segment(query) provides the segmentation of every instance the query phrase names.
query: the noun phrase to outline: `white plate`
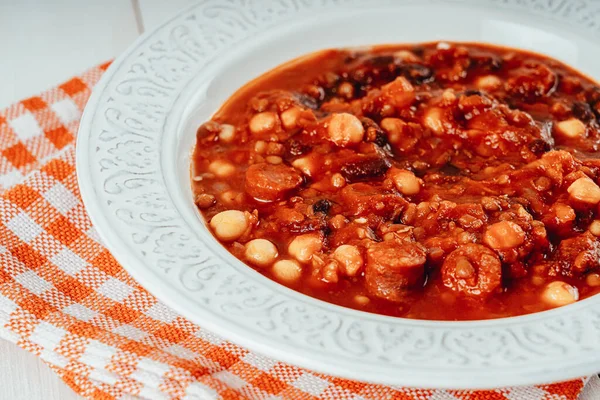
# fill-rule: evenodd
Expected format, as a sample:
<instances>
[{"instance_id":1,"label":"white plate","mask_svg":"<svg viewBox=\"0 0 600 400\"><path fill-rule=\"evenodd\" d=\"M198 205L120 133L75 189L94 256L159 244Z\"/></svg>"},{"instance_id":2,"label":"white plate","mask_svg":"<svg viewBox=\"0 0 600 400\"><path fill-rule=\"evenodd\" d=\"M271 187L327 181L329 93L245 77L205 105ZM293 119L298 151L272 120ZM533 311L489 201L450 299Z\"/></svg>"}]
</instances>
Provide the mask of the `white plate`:
<instances>
[{"instance_id":1,"label":"white plate","mask_svg":"<svg viewBox=\"0 0 600 400\"><path fill-rule=\"evenodd\" d=\"M262 276L230 255L209 233L193 203L189 180L190 155L197 126L208 118L241 84L286 60L321 48L385 43L439 40L482 41L536 50L565 61L597 79L600 75L600 15L598 1L506 1L345 1L341 0L205 1L187 10L141 38L109 68L94 92L85 111L78 138L77 165L82 196L95 227L117 260L147 289L172 308L203 327L265 355L325 373L371 382L420 387L474 389L551 382L587 375L600 370L600 295L570 306L526 316L481 322L443 322L408 320L369 314L336 306L299 294Z\"/></svg>"}]
</instances>

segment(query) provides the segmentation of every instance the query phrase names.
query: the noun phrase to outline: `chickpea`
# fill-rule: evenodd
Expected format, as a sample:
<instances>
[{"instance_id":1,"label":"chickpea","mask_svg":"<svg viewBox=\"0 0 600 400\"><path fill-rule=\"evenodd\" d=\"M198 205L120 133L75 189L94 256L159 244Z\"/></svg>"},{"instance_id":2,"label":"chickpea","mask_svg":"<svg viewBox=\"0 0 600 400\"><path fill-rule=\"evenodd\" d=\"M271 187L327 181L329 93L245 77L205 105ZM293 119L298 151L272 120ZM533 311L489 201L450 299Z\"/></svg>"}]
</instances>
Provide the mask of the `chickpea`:
<instances>
[{"instance_id":1,"label":"chickpea","mask_svg":"<svg viewBox=\"0 0 600 400\"><path fill-rule=\"evenodd\" d=\"M334 251L333 255L334 259L340 263L343 267L347 276L355 276L363 265L363 258L360 251L356 246L350 245L341 245Z\"/></svg>"},{"instance_id":2,"label":"chickpea","mask_svg":"<svg viewBox=\"0 0 600 400\"><path fill-rule=\"evenodd\" d=\"M277 165L282 163L283 161L281 157L277 156L271 156L273 155L265 157L265 161L270 164Z\"/></svg>"},{"instance_id":3,"label":"chickpea","mask_svg":"<svg viewBox=\"0 0 600 400\"><path fill-rule=\"evenodd\" d=\"M269 104L268 100L264 98L259 99L255 98L252 98L249 103L252 109L253 110L257 112L261 112L265 111Z\"/></svg>"},{"instance_id":4,"label":"chickpea","mask_svg":"<svg viewBox=\"0 0 600 400\"><path fill-rule=\"evenodd\" d=\"M532 273L534 276L538 276L543 278L544 276L548 275L549 266L546 264L542 263L540 264L534 264L531 268Z\"/></svg>"},{"instance_id":5,"label":"chickpea","mask_svg":"<svg viewBox=\"0 0 600 400\"><path fill-rule=\"evenodd\" d=\"M550 112L554 115L566 115L571 109L571 108L567 106L567 105L561 102L555 102L550 108Z\"/></svg>"},{"instance_id":6,"label":"chickpea","mask_svg":"<svg viewBox=\"0 0 600 400\"><path fill-rule=\"evenodd\" d=\"M278 251L276 246L268 240L264 239L254 239L245 244L245 256L248 262L254 265L262 267L269 265L274 262L278 255Z\"/></svg>"},{"instance_id":7,"label":"chickpea","mask_svg":"<svg viewBox=\"0 0 600 400\"><path fill-rule=\"evenodd\" d=\"M339 113L333 115L328 124L328 133L329 137L337 146L344 147L350 144L355 144L362 141L364 134L364 127L357 117L348 113Z\"/></svg>"},{"instance_id":8,"label":"chickpea","mask_svg":"<svg viewBox=\"0 0 600 400\"><path fill-rule=\"evenodd\" d=\"M280 118L285 129L289 130L297 127L297 122L299 118L301 111L298 107L293 107L288 109L281 113Z\"/></svg>"},{"instance_id":9,"label":"chickpea","mask_svg":"<svg viewBox=\"0 0 600 400\"><path fill-rule=\"evenodd\" d=\"M254 151L259 154L264 154L267 148L267 143L264 141L260 140L255 142Z\"/></svg>"},{"instance_id":10,"label":"chickpea","mask_svg":"<svg viewBox=\"0 0 600 400\"><path fill-rule=\"evenodd\" d=\"M243 194L237 191L233 190L227 190L223 192L222 192L219 197L223 203L229 206L232 206L242 201L243 199Z\"/></svg>"},{"instance_id":11,"label":"chickpea","mask_svg":"<svg viewBox=\"0 0 600 400\"><path fill-rule=\"evenodd\" d=\"M272 272L276 279L283 282L288 284L293 283L301 277L302 273L302 268L300 264L296 261L292 260L280 260L275 263L272 268Z\"/></svg>"},{"instance_id":12,"label":"chickpea","mask_svg":"<svg viewBox=\"0 0 600 400\"><path fill-rule=\"evenodd\" d=\"M272 112L262 112L254 115L250 120L249 125L250 131L254 134L259 134L271 131L275 128L277 121L277 115Z\"/></svg>"},{"instance_id":13,"label":"chickpea","mask_svg":"<svg viewBox=\"0 0 600 400\"><path fill-rule=\"evenodd\" d=\"M596 204L600 202L600 188L593 180L588 177L583 177L578 179L571 184L567 190L571 198L585 203L592 204Z\"/></svg>"},{"instance_id":14,"label":"chickpea","mask_svg":"<svg viewBox=\"0 0 600 400\"><path fill-rule=\"evenodd\" d=\"M596 264L597 266L597 261L592 259L594 257L588 252L584 251L580 251L575 258L572 264L573 269L579 271L585 271L592 263L592 265ZM565 241L561 242L562 245Z\"/></svg>"},{"instance_id":15,"label":"chickpea","mask_svg":"<svg viewBox=\"0 0 600 400\"><path fill-rule=\"evenodd\" d=\"M323 99L325 95L325 93L323 87L314 84L305 85L303 90L307 95L312 97L316 99Z\"/></svg>"},{"instance_id":16,"label":"chickpea","mask_svg":"<svg viewBox=\"0 0 600 400\"><path fill-rule=\"evenodd\" d=\"M370 301L370 300L367 296L361 295L356 295L354 298L355 303L356 303L361 306L363 306L367 305Z\"/></svg>"},{"instance_id":17,"label":"chickpea","mask_svg":"<svg viewBox=\"0 0 600 400\"><path fill-rule=\"evenodd\" d=\"M421 180L415 176L412 172L395 168L391 168L388 172L388 176L390 177L396 188L399 191L404 195L410 196L411 195L415 195L419 193L421 188Z\"/></svg>"},{"instance_id":18,"label":"chickpea","mask_svg":"<svg viewBox=\"0 0 600 400\"><path fill-rule=\"evenodd\" d=\"M382 93L390 100L390 104L394 107L401 107L406 106L411 104L414 99L414 91L415 89L408 79L403 76L398 76L395 80L386 84L381 87Z\"/></svg>"},{"instance_id":19,"label":"chickpea","mask_svg":"<svg viewBox=\"0 0 600 400\"><path fill-rule=\"evenodd\" d=\"M474 234L465 231L461 233L457 236L457 240L459 244L463 244L474 243L476 242L476 238Z\"/></svg>"},{"instance_id":20,"label":"chickpea","mask_svg":"<svg viewBox=\"0 0 600 400\"><path fill-rule=\"evenodd\" d=\"M226 143L230 143L234 140L236 131L235 132L235 127L232 125L227 124L223 124L219 133L219 140Z\"/></svg>"},{"instance_id":21,"label":"chickpea","mask_svg":"<svg viewBox=\"0 0 600 400\"><path fill-rule=\"evenodd\" d=\"M525 234L521 227L515 223L510 221L501 221L488 227L483 237L483 242L493 249L502 250L514 248L522 244L525 240Z\"/></svg>"},{"instance_id":22,"label":"chickpea","mask_svg":"<svg viewBox=\"0 0 600 400\"><path fill-rule=\"evenodd\" d=\"M331 180L331 184L336 188L341 188L345 186L346 182L345 178L339 173L336 173L332 175Z\"/></svg>"},{"instance_id":23,"label":"chickpea","mask_svg":"<svg viewBox=\"0 0 600 400\"><path fill-rule=\"evenodd\" d=\"M532 220L533 218L531 214L521 205L518 205L518 206L515 211L516 211L516 215L521 218L528 220Z\"/></svg>"},{"instance_id":24,"label":"chickpea","mask_svg":"<svg viewBox=\"0 0 600 400\"><path fill-rule=\"evenodd\" d=\"M361 227L356 229L356 234L359 239L363 239L368 237L369 236L369 232L364 228Z\"/></svg>"},{"instance_id":25,"label":"chickpea","mask_svg":"<svg viewBox=\"0 0 600 400\"><path fill-rule=\"evenodd\" d=\"M579 299L578 289L564 282L560 281L555 281L548 284L544 289L542 293L542 300L549 305L554 307L558 307L574 303Z\"/></svg>"},{"instance_id":26,"label":"chickpea","mask_svg":"<svg viewBox=\"0 0 600 400\"><path fill-rule=\"evenodd\" d=\"M442 120L442 110L438 108L430 108L426 113L424 117L423 124L436 134L440 135L444 133L444 126Z\"/></svg>"},{"instance_id":27,"label":"chickpea","mask_svg":"<svg viewBox=\"0 0 600 400\"><path fill-rule=\"evenodd\" d=\"M538 286L540 286L544 284L546 280L545 281L544 277L539 276L535 275L531 277L531 281L533 285Z\"/></svg>"},{"instance_id":28,"label":"chickpea","mask_svg":"<svg viewBox=\"0 0 600 400\"><path fill-rule=\"evenodd\" d=\"M502 82L497 76L493 75L487 75L481 77L476 80L476 86L481 89L488 90L494 90L499 88L502 84Z\"/></svg>"},{"instance_id":29,"label":"chickpea","mask_svg":"<svg viewBox=\"0 0 600 400\"><path fill-rule=\"evenodd\" d=\"M314 172L315 166L311 159L307 157L303 157L295 160L291 163L293 167L299 170L304 174L310 177L312 176Z\"/></svg>"},{"instance_id":30,"label":"chickpea","mask_svg":"<svg viewBox=\"0 0 600 400\"><path fill-rule=\"evenodd\" d=\"M216 181L211 185L214 192L219 193L221 193L225 191L230 189L230 187L228 183L221 181ZM212 176L208 177L210 179L214 178L214 174L209 174Z\"/></svg>"},{"instance_id":31,"label":"chickpea","mask_svg":"<svg viewBox=\"0 0 600 400\"><path fill-rule=\"evenodd\" d=\"M338 263L335 261L331 261L326 265L322 268L321 273L323 277L324 280L331 283L337 283L339 279L338 272Z\"/></svg>"},{"instance_id":32,"label":"chickpea","mask_svg":"<svg viewBox=\"0 0 600 400\"><path fill-rule=\"evenodd\" d=\"M285 147L283 144L276 142L270 142L267 144L266 153L268 155L272 155L279 156L283 155L285 151Z\"/></svg>"},{"instance_id":33,"label":"chickpea","mask_svg":"<svg viewBox=\"0 0 600 400\"><path fill-rule=\"evenodd\" d=\"M393 56L405 62L414 63L419 61L419 59L413 52L406 50L400 50L393 53Z\"/></svg>"},{"instance_id":34,"label":"chickpea","mask_svg":"<svg viewBox=\"0 0 600 400\"><path fill-rule=\"evenodd\" d=\"M216 201L215 196L208 194L204 193L198 195L195 200L195 204L201 209L205 209L210 207L215 204Z\"/></svg>"},{"instance_id":35,"label":"chickpea","mask_svg":"<svg viewBox=\"0 0 600 400\"><path fill-rule=\"evenodd\" d=\"M288 247L288 251L291 256L295 258L299 261L305 263L309 262L314 254L320 251L322 247L323 243L320 234L316 233L309 233L298 236L292 240Z\"/></svg>"},{"instance_id":36,"label":"chickpea","mask_svg":"<svg viewBox=\"0 0 600 400\"><path fill-rule=\"evenodd\" d=\"M354 88L352 84L348 82L342 82L338 87L338 91L337 91L339 95L348 99L352 98L354 94Z\"/></svg>"},{"instance_id":37,"label":"chickpea","mask_svg":"<svg viewBox=\"0 0 600 400\"><path fill-rule=\"evenodd\" d=\"M208 170L216 176L222 178L228 177L234 174L236 170L235 166L227 161L219 160L215 160L208 165Z\"/></svg>"},{"instance_id":38,"label":"chickpea","mask_svg":"<svg viewBox=\"0 0 600 400\"><path fill-rule=\"evenodd\" d=\"M576 215L573 209L569 206L565 204L560 203L556 203L551 207L550 212L553 212L556 218L556 220L560 225L567 224L576 219Z\"/></svg>"},{"instance_id":39,"label":"chickpea","mask_svg":"<svg viewBox=\"0 0 600 400\"><path fill-rule=\"evenodd\" d=\"M456 100L456 95L452 89L446 89L442 94L442 98L446 104L450 104Z\"/></svg>"},{"instance_id":40,"label":"chickpea","mask_svg":"<svg viewBox=\"0 0 600 400\"><path fill-rule=\"evenodd\" d=\"M600 220L595 220L589 225L588 229L594 236L599 237L600 237Z\"/></svg>"},{"instance_id":41,"label":"chickpea","mask_svg":"<svg viewBox=\"0 0 600 400\"><path fill-rule=\"evenodd\" d=\"M383 235L382 237L383 241L388 241L395 240L398 235L394 232L388 232L384 234Z\"/></svg>"},{"instance_id":42,"label":"chickpea","mask_svg":"<svg viewBox=\"0 0 600 400\"><path fill-rule=\"evenodd\" d=\"M245 233L249 226L249 222L244 212L237 210L226 210L215 215L210 221L210 225L219 240L228 241L232 241L237 239Z\"/></svg>"},{"instance_id":43,"label":"chickpea","mask_svg":"<svg viewBox=\"0 0 600 400\"><path fill-rule=\"evenodd\" d=\"M556 125L556 130L564 136L570 138L575 138L583 136L586 132L586 126L583 122L576 118L571 118L566 120L558 122Z\"/></svg>"},{"instance_id":44,"label":"chickpea","mask_svg":"<svg viewBox=\"0 0 600 400\"><path fill-rule=\"evenodd\" d=\"M329 221L329 225L334 229L340 229L347 225L347 221L346 219L343 215L339 214L330 219Z\"/></svg>"},{"instance_id":45,"label":"chickpea","mask_svg":"<svg viewBox=\"0 0 600 400\"><path fill-rule=\"evenodd\" d=\"M404 127L406 123L400 119L396 118L384 118L380 124L382 129L388 133L388 139L390 143L396 143L400 141Z\"/></svg>"},{"instance_id":46,"label":"chickpea","mask_svg":"<svg viewBox=\"0 0 600 400\"><path fill-rule=\"evenodd\" d=\"M393 105L392 104L388 104L386 103L381 107L381 111L380 112L381 116L386 117L392 116L395 112L395 109Z\"/></svg>"},{"instance_id":47,"label":"chickpea","mask_svg":"<svg viewBox=\"0 0 600 400\"><path fill-rule=\"evenodd\" d=\"M590 273L586 278L586 282L588 286L596 287L600 286L600 274L596 273Z\"/></svg>"}]
</instances>

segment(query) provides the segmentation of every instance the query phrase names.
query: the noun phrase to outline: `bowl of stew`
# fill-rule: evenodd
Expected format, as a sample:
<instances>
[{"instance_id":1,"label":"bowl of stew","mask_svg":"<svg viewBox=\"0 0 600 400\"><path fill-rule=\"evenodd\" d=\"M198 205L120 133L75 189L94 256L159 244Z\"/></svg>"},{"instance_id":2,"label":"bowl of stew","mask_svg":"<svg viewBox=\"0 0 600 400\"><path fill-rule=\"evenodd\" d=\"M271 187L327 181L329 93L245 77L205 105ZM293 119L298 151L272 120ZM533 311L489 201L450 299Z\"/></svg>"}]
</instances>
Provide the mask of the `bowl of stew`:
<instances>
[{"instance_id":1,"label":"bowl of stew","mask_svg":"<svg viewBox=\"0 0 600 400\"><path fill-rule=\"evenodd\" d=\"M264 354L326 373L357 380L411 386L468 389L551 382L591 374L600 369L600 166L600 92L595 24L587 19L593 3L582 2L582 9L492 2L432 2L425 5L384 1L341 5L334 2L228 6L207 2L190 8L139 41L108 70L86 109L80 131L77 160L82 195L96 229L119 262L146 288L172 308L203 327Z\"/></svg>"},{"instance_id":2,"label":"bowl of stew","mask_svg":"<svg viewBox=\"0 0 600 400\"><path fill-rule=\"evenodd\" d=\"M596 117L600 111L600 88L594 82L554 59L524 51L478 44L437 42L354 50L329 50L308 56L266 74L235 93L211 120L199 126L193 160L192 181L196 203L209 223L212 232L232 254L266 276L310 296L355 309L399 317L434 320L466 320L516 316L570 304L600 292L600 220L594 219L600 198L597 149L600 142Z\"/></svg>"}]
</instances>

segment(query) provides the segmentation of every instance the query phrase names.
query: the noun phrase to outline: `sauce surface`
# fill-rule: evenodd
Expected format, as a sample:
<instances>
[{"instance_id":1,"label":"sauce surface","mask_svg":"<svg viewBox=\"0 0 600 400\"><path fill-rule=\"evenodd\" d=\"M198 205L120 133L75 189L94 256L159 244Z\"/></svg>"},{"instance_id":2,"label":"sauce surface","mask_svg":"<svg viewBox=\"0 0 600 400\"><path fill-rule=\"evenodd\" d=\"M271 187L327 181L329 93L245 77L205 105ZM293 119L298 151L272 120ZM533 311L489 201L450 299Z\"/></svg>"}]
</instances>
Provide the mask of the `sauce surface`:
<instances>
[{"instance_id":1,"label":"sauce surface","mask_svg":"<svg viewBox=\"0 0 600 400\"><path fill-rule=\"evenodd\" d=\"M215 236L234 255L268 277L304 294L346 307L397 317L438 320L475 320L521 315L566 305L600 292L600 170L599 149L600 88L591 80L554 59L514 49L467 43L427 43L356 50L328 50L294 60L252 81L234 94L212 118L198 129L192 177L195 200Z\"/></svg>"}]
</instances>

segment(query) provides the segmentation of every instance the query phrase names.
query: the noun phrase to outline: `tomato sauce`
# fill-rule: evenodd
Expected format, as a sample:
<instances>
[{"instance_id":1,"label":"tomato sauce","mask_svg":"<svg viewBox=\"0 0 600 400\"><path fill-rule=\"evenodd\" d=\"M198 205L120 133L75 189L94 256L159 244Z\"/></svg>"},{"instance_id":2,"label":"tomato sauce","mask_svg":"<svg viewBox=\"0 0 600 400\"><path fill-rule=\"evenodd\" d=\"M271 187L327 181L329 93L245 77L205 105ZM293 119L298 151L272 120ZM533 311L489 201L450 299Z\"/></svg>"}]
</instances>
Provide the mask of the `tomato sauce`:
<instances>
[{"instance_id":1,"label":"tomato sauce","mask_svg":"<svg viewBox=\"0 0 600 400\"><path fill-rule=\"evenodd\" d=\"M480 44L443 42L354 49L327 50L291 61L250 82L231 97L211 119L199 127L191 177L196 202L214 235L232 254L266 276L307 295L342 306L391 316L435 320L472 320L515 316L567 305L600 292L600 161L598 157L600 122L600 89L595 82L555 59L519 50Z\"/></svg>"}]
</instances>

